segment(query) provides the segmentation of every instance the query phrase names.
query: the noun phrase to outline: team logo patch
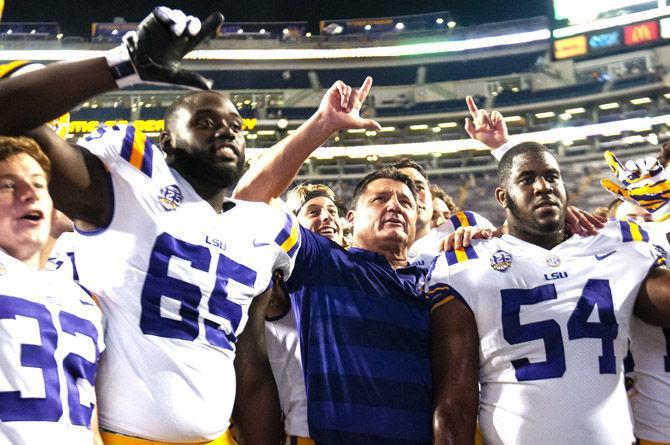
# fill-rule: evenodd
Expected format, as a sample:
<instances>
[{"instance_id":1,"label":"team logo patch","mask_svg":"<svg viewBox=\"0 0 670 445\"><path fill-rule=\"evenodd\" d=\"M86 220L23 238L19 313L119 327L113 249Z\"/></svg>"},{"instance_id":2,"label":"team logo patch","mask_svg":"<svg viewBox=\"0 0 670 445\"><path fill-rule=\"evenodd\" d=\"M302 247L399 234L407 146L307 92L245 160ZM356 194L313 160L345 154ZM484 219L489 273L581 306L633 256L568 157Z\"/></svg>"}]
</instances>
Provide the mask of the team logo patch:
<instances>
[{"instance_id":1,"label":"team logo patch","mask_svg":"<svg viewBox=\"0 0 670 445\"><path fill-rule=\"evenodd\" d=\"M165 210L170 211L177 209L183 200L183 196L180 188L176 185L171 185L164 187L160 190L159 201Z\"/></svg>"},{"instance_id":2,"label":"team logo patch","mask_svg":"<svg viewBox=\"0 0 670 445\"><path fill-rule=\"evenodd\" d=\"M512 255L504 250L498 250L491 256L490 261L491 267L495 270L500 272L504 272L510 268L512 264Z\"/></svg>"},{"instance_id":3,"label":"team logo patch","mask_svg":"<svg viewBox=\"0 0 670 445\"><path fill-rule=\"evenodd\" d=\"M546 257L546 262L548 265L552 267L556 267L560 266L561 262L560 258L558 256L554 255L550 255Z\"/></svg>"},{"instance_id":4,"label":"team logo patch","mask_svg":"<svg viewBox=\"0 0 670 445\"><path fill-rule=\"evenodd\" d=\"M7 268L2 264L0 262L0 276L4 276L7 272Z\"/></svg>"}]
</instances>

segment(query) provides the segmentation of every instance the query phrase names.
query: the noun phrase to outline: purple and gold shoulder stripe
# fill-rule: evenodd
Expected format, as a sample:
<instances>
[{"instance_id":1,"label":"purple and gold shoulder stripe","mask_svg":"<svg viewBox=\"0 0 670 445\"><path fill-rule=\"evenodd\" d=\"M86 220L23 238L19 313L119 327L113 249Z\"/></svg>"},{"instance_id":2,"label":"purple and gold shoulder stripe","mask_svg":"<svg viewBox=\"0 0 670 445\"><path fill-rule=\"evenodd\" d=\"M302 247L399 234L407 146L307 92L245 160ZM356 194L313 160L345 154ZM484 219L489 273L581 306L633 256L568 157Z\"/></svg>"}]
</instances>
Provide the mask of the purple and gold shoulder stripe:
<instances>
[{"instance_id":1,"label":"purple and gold shoulder stripe","mask_svg":"<svg viewBox=\"0 0 670 445\"><path fill-rule=\"evenodd\" d=\"M648 242L649 238L648 232L638 224L636 222L620 220L618 221L620 230L622 235L622 241L625 242L639 241Z\"/></svg>"},{"instance_id":2,"label":"purple and gold shoulder stripe","mask_svg":"<svg viewBox=\"0 0 670 445\"><path fill-rule=\"evenodd\" d=\"M472 246L466 247L445 252L445 255L447 262L450 266L459 263L478 258L477 254L475 250Z\"/></svg>"},{"instance_id":3,"label":"purple and gold shoulder stripe","mask_svg":"<svg viewBox=\"0 0 670 445\"><path fill-rule=\"evenodd\" d=\"M300 244L299 225L297 221L286 215L285 218L285 223L283 228L275 239L275 243L279 245L292 259L298 249Z\"/></svg>"},{"instance_id":4,"label":"purple and gold shoulder stripe","mask_svg":"<svg viewBox=\"0 0 670 445\"><path fill-rule=\"evenodd\" d=\"M128 125L123 141L120 156L127 161L138 170L150 178L152 175L152 166L153 152L151 140L142 132L137 130L132 125Z\"/></svg>"},{"instance_id":5,"label":"purple and gold shoulder stripe","mask_svg":"<svg viewBox=\"0 0 670 445\"><path fill-rule=\"evenodd\" d=\"M460 227L477 226L477 221L474 213L470 211L461 211L451 216L450 220L453 226L454 230Z\"/></svg>"}]
</instances>

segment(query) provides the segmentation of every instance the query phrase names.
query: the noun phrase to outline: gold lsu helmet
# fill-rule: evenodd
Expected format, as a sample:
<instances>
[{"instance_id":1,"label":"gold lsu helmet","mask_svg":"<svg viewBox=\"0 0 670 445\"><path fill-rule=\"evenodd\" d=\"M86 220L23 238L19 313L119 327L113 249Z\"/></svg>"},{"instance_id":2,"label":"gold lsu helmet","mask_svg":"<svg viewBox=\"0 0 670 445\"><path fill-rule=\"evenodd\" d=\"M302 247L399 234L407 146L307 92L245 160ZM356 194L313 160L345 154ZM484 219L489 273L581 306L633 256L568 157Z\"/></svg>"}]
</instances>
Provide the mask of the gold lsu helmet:
<instances>
[{"instance_id":1,"label":"gold lsu helmet","mask_svg":"<svg viewBox=\"0 0 670 445\"><path fill-rule=\"evenodd\" d=\"M0 65L0 79L10 78L16 76L40 69L44 68L44 65L23 60L21 61L14 61ZM47 123L61 138L65 139L69 132L70 114L67 113Z\"/></svg>"}]
</instances>

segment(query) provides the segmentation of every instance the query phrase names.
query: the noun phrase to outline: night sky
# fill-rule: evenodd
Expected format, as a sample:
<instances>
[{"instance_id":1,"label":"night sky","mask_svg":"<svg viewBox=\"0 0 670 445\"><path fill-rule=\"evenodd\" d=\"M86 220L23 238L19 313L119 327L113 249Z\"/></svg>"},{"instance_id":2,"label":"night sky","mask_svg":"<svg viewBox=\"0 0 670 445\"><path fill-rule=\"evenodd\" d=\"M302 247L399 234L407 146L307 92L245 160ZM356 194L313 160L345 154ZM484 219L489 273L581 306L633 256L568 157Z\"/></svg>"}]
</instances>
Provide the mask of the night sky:
<instances>
[{"instance_id":1,"label":"night sky","mask_svg":"<svg viewBox=\"0 0 670 445\"><path fill-rule=\"evenodd\" d=\"M437 1L415 0L287 0L222 1L148 0L103 0L99 1L89 0L5 0L6 5L2 21L57 21L66 35L90 36L90 23L95 22L109 22L116 16L124 17L129 22L140 21L157 3L178 8L202 18L218 8L229 22L272 21L309 21L311 30L317 31L319 20L371 17L381 17L449 10L458 24L467 25L551 14L551 0L490 0L486 1L464 0Z\"/></svg>"}]
</instances>

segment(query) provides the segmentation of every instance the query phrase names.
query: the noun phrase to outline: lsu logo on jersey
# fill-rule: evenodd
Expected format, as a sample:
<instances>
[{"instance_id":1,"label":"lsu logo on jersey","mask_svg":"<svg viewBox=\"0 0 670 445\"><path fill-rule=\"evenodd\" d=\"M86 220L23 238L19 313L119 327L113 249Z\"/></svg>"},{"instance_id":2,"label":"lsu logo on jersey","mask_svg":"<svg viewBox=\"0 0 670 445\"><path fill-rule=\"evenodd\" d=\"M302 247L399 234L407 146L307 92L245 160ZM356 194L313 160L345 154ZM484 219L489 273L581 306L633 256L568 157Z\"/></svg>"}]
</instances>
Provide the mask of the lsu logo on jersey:
<instances>
[{"instance_id":1,"label":"lsu logo on jersey","mask_svg":"<svg viewBox=\"0 0 670 445\"><path fill-rule=\"evenodd\" d=\"M169 185L160 189L159 199L158 197L159 202L165 210L170 211L176 210L183 201L183 195L179 187L175 184Z\"/></svg>"},{"instance_id":2,"label":"lsu logo on jersey","mask_svg":"<svg viewBox=\"0 0 670 445\"><path fill-rule=\"evenodd\" d=\"M505 272L511 267L512 263L512 255L504 250L499 249L491 256L490 260L490 264L493 269L499 272Z\"/></svg>"}]
</instances>

